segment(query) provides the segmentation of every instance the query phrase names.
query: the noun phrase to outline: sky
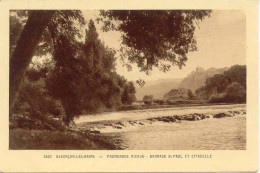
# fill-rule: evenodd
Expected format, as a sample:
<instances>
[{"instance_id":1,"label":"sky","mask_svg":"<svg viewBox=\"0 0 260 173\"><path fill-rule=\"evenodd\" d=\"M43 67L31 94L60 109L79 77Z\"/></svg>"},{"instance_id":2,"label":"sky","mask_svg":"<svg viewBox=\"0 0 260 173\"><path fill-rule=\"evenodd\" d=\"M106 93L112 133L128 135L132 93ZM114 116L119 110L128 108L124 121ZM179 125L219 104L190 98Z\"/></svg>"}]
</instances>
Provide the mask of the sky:
<instances>
[{"instance_id":1,"label":"sky","mask_svg":"<svg viewBox=\"0 0 260 173\"><path fill-rule=\"evenodd\" d=\"M148 80L155 80L169 78L183 78L196 69L196 67L202 67L206 69L213 67L217 68L228 67L236 64L245 65L246 63L246 20L245 15L243 11L237 10L215 10L211 12L211 17L206 18L202 21L196 26L195 35L197 41L197 45L198 51L187 53L188 60L185 65L181 70L176 66L172 67L171 70L165 73L158 70L159 69L154 68L150 75L146 75L144 72L140 72L136 65L133 65L132 71L128 71L127 69L123 67L121 62L117 59L117 73L123 76L129 80L135 81L139 79ZM95 20L99 15L99 11L84 11L84 16L87 21L93 19L97 28L99 34L99 38L107 45L112 48L116 49L120 49L120 32L114 31L102 32L101 28L102 24L98 24Z\"/></svg>"}]
</instances>

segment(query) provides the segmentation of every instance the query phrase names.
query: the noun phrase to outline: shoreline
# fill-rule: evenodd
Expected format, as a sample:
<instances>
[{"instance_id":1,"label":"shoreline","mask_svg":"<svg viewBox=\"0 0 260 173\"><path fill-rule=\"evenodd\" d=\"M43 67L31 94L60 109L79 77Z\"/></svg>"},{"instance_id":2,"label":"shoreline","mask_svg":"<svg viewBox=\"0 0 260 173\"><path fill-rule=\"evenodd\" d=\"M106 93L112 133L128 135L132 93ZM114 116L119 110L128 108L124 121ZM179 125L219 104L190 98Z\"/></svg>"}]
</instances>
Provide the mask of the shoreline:
<instances>
[{"instance_id":1,"label":"shoreline","mask_svg":"<svg viewBox=\"0 0 260 173\"><path fill-rule=\"evenodd\" d=\"M82 126L82 124L89 123L95 123L107 121L107 122L131 120L131 119L136 120L140 120L150 118L157 117L161 114L166 114L163 116L169 116L173 114L178 115L183 115L189 113L213 113L221 111L223 112L231 110L245 110L246 108L246 104L236 104L228 105L224 104L226 105L199 106L187 107L176 107L166 108L156 109L134 110L130 111L112 112L104 112L99 114L91 115L86 115L78 116L80 117L74 119L75 124L79 125L77 126ZM146 115L148 111L149 115Z\"/></svg>"},{"instance_id":2,"label":"shoreline","mask_svg":"<svg viewBox=\"0 0 260 173\"><path fill-rule=\"evenodd\" d=\"M101 114L112 113L117 113L126 112L137 111L148 110L146 111L153 110L163 110L179 108L190 108L199 107L216 106L229 106L231 105L236 106L245 105L246 107L246 103L235 103L237 104L231 103L208 103L204 104L185 104L167 105L153 105L145 107L140 107L135 109L121 110L108 110L100 112L95 113L85 114L79 115L79 117L84 116L93 116Z\"/></svg>"},{"instance_id":3,"label":"shoreline","mask_svg":"<svg viewBox=\"0 0 260 173\"><path fill-rule=\"evenodd\" d=\"M180 115L175 115L177 114L171 115L161 116L146 118L147 119L129 120L113 120L105 121L87 122L78 124L77 127L80 131L84 131L85 133L94 134L101 134L117 132L119 133L122 132L134 130L138 130L137 127L147 126L147 125L151 126L155 123L159 122L166 123L180 123L184 121L200 121L205 119L220 118L227 118L237 116L237 115L241 115L246 116L246 110L244 109L241 109L237 110L221 111L214 113L192 113Z\"/></svg>"},{"instance_id":4,"label":"shoreline","mask_svg":"<svg viewBox=\"0 0 260 173\"><path fill-rule=\"evenodd\" d=\"M48 149L55 150L122 150L124 149L112 140L109 137L108 133L117 133L135 130L137 130L137 132L140 127L153 126L157 123L164 123L164 125L170 125L176 123L180 123L184 121L199 121L204 119L215 118L225 118L232 117L238 115L246 116L246 108L242 105L238 108L235 104L234 106L229 108L224 111L215 107L215 113L199 113L192 109L193 113L179 114L171 110L170 115L165 114L165 112L161 112L161 116L157 111L150 111L155 113L156 116L150 117L142 117L142 114L136 114L143 119L135 119L135 116L127 115L132 118L127 120L121 119L86 122L72 126L64 131L54 130L32 130L19 128L9 129L9 150L44 150Z\"/></svg>"},{"instance_id":5,"label":"shoreline","mask_svg":"<svg viewBox=\"0 0 260 173\"><path fill-rule=\"evenodd\" d=\"M106 137L91 134L87 134L81 131L77 131L71 130L64 131L34 130L30 130L18 128L14 129L9 129L9 149L12 150L121 150L121 148L117 146L112 144Z\"/></svg>"}]
</instances>

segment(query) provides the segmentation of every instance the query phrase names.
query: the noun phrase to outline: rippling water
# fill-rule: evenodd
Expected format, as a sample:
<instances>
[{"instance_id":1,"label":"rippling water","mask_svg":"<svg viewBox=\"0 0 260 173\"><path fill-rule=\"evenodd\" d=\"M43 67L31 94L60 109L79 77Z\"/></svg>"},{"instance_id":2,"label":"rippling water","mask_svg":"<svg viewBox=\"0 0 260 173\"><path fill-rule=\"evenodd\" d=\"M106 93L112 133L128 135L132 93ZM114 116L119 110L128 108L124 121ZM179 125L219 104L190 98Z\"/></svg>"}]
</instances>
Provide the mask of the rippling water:
<instances>
[{"instance_id":1,"label":"rippling water","mask_svg":"<svg viewBox=\"0 0 260 173\"><path fill-rule=\"evenodd\" d=\"M238 115L234 117L204 119L199 121L183 121L180 123L170 123L158 122L151 124L146 124L143 126L139 126L135 128L116 129L116 131L106 129L103 134L110 137L110 140L119 146L125 149L136 150L246 150L246 115ZM150 117L185 114L190 113L214 113L232 110L236 110L245 109L245 105L223 105L221 106L208 106L162 109L119 112L114 113L102 114L95 116L85 116L80 118L76 121L78 125L83 126L87 125L87 123L94 123L101 124L108 121L136 120L137 119L142 122L142 120Z\"/></svg>"},{"instance_id":2,"label":"rippling water","mask_svg":"<svg viewBox=\"0 0 260 173\"><path fill-rule=\"evenodd\" d=\"M138 130L119 133L108 133L107 135L111 136L113 141L117 141L118 145L126 149L149 150L154 150L152 149L161 150L172 150L170 149L179 150L242 150L246 149L246 115L239 115L234 117L217 119L207 119L199 121L184 121L181 123L157 123L157 125L148 126L140 127Z\"/></svg>"}]
</instances>

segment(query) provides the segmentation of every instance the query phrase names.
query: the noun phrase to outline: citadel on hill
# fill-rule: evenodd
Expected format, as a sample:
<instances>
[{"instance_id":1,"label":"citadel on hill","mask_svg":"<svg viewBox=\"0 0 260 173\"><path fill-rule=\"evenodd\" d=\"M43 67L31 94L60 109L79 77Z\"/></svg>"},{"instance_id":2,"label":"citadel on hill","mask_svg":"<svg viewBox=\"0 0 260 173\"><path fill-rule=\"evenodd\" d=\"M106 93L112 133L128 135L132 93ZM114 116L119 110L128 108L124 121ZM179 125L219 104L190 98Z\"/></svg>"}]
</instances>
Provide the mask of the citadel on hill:
<instances>
[{"instance_id":1,"label":"citadel on hill","mask_svg":"<svg viewBox=\"0 0 260 173\"><path fill-rule=\"evenodd\" d=\"M162 99L153 99L153 94L145 95L143 98L144 103L149 104L153 103L162 104L167 104L190 103L226 103L246 103L246 65L235 65L229 68L220 68L222 69L211 68L207 70L201 69L203 68L198 68L181 81L179 85L175 85L172 89L163 95ZM197 83L193 83L194 79L196 79Z\"/></svg>"}]
</instances>

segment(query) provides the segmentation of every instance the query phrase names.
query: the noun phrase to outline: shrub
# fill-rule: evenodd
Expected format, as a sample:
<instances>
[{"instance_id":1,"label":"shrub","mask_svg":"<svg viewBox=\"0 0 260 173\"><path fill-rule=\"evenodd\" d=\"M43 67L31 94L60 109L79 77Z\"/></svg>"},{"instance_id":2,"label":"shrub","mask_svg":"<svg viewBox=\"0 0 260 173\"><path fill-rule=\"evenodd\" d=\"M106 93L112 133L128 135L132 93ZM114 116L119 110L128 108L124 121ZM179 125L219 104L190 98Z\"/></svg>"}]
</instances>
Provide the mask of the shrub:
<instances>
[{"instance_id":1,"label":"shrub","mask_svg":"<svg viewBox=\"0 0 260 173\"><path fill-rule=\"evenodd\" d=\"M153 95L145 95L143 98L144 103L147 104L152 104L153 100Z\"/></svg>"}]
</instances>

